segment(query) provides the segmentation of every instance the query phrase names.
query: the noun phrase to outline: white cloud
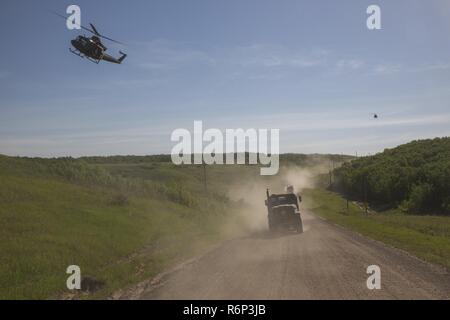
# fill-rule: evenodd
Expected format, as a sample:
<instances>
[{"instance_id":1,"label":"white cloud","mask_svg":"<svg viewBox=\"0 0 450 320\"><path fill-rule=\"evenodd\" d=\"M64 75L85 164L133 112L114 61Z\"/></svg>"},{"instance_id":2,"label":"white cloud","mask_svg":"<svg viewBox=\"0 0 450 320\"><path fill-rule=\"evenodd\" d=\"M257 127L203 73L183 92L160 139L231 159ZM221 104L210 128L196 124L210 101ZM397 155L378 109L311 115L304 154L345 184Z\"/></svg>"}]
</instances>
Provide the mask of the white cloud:
<instances>
[{"instance_id":1,"label":"white cloud","mask_svg":"<svg viewBox=\"0 0 450 320\"><path fill-rule=\"evenodd\" d=\"M395 74L401 71L402 70L402 66L398 64L378 64L373 68L372 73L374 75L390 75Z\"/></svg>"},{"instance_id":2,"label":"white cloud","mask_svg":"<svg viewBox=\"0 0 450 320\"><path fill-rule=\"evenodd\" d=\"M332 54L324 49L307 49L274 44L264 44L260 43L224 48L212 48L199 49L191 44L162 40L156 40L149 42L136 44L141 55L137 59L139 67L154 71L167 72L190 66L202 66L215 67L219 75L230 79L243 78L253 80L278 80L288 75L290 70L301 69L311 69L317 72L326 72L337 77L345 71L365 70L367 75L384 76L392 75L402 72L419 72L442 71L450 70L450 63L430 63L417 66L406 65L402 63L392 62L365 61L359 57L344 57L336 53ZM274 70L279 73L273 75Z\"/></svg>"},{"instance_id":3,"label":"white cloud","mask_svg":"<svg viewBox=\"0 0 450 320\"><path fill-rule=\"evenodd\" d=\"M220 128L238 127L243 128L275 128L287 132L295 132L318 131L325 132L333 130L354 130L368 128L405 128L417 126L449 125L450 129L450 113L436 114L432 115L420 114L410 115L406 112L390 113L380 113L378 119L374 119L372 113L365 111L353 111L344 112L329 112L307 113L305 112L293 113L260 114L256 115L240 116L239 119L222 117L220 119L208 119L208 125L213 127Z\"/></svg>"},{"instance_id":4,"label":"white cloud","mask_svg":"<svg viewBox=\"0 0 450 320\"><path fill-rule=\"evenodd\" d=\"M364 62L362 60L356 59L342 59L338 61L336 65L337 67L343 69L345 68L350 69L354 69L352 70L358 69L364 66Z\"/></svg>"},{"instance_id":5,"label":"white cloud","mask_svg":"<svg viewBox=\"0 0 450 320\"><path fill-rule=\"evenodd\" d=\"M284 46L279 45L261 44L253 44L253 45L237 47L228 51L228 58L231 63L246 67L258 67L271 68L275 67L300 68L308 68L322 66L326 65L326 59L328 52L324 50L318 50L302 51Z\"/></svg>"},{"instance_id":6,"label":"white cloud","mask_svg":"<svg viewBox=\"0 0 450 320\"><path fill-rule=\"evenodd\" d=\"M208 50L203 50L193 49L191 45L163 40L156 40L151 42L135 44L143 55L138 59L140 61L139 66L146 69L155 70L172 70L189 65L199 65L216 66L221 67L225 70L240 68L259 69L290 68L308 68L324 66L326 65L329 52L325 50L300 50L284 46L268 44L253 44L245 46L239 46L227 48L211 48Z\"/></svg>"},{"instance_id":7,"label":"white cloud","mask_svg":"<svg viewBox=\"0 0 450 320\"><path fill-rule=\"evenodd\" d=\"M159 70L175 69L177 68L193 64L214 65L215 61L209 54L204 51L193 49L184 44L165 40L155 40L150 42L137 44L142 55L139 60L143 61L138 65L146 69Z\"/></svg>"},{"instance_id":8,"label":"white cloud","mask_svg":"<svg viewBox=\"0 0 450 320\"><path fill-rule=\"evenodd\" d=\"M450 63L433 63L431 64L423 65L412 69L411 71L416 72L438 71L446 71L450 69Z\"/></svg>"},{"instance_id":9,"label":"white cloud","mask_svg":"<svg viewBox=\"0 0 450 320\"><path fill-rule=\"evenodd\" d=\"M398 64L379 64L375 66L372 70L371 75L390 75L395 74L400 72L409 73L431 72L434 71L446 71L450 70L450 63L429 63L427 64L423 64L418 66L414 66L410 65L409 66Z\"/></svg>"},{"instance_id":10,"label":"white cloud","mask_svg":"<svg viewBox=\"0 0 450 320\"><path fill-rule=\"evenodd\" d=\"M450 114L443 114L426 116L420 115L406 117L403 115L398 115L384 120L381 114L379 119L374 119L369 115L366 116L362 114L343 114L340 116L336 117L336 114L330 115L326 113L322 114L310 116L303 114L298 114L284 115L285 118L278 123L283 123L282 129L286 130L295 131L332 130L342 130L366 128L406 127L409 126L426 126L444 124L450 124ZM301 121L301 125L299 126L300 121Z\"/></svg>"}]
</instances>

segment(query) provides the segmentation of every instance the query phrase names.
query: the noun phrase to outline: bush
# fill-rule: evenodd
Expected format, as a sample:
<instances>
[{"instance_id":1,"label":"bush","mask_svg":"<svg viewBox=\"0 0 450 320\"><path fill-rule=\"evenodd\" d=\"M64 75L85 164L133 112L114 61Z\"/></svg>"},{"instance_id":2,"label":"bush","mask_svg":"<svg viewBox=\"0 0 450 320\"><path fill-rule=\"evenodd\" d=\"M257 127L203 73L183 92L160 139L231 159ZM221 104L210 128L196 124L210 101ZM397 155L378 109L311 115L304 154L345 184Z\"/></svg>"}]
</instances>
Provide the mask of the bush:
<instances>
[{"instance_id":1,"label":"bush","mask_svg":"<svg viewBox=\"0 0 450 320\"><path fill-rule=\"evenodd\" d=\"M426 183L418 185L414 185L412 189L408 200L406 203L406 208L407 212L416 214L419 213L424 212L431 206L433 191L431 184Z\"/></svg>"},{"instance_id":2,"label":"bush","mask_svg":"<svg viewBox=\"0 0 450 320\"><path fill-rule=\"evenodd\" d=\"M442 210L445 212L450 212L450 196L446 197L443 201L442 206Z\"/></svg>"},{"instance_id":3,"label":"bush","mask_svg":"<svg viewBox=\"0 0 450 320\"><path fill-rule=\"evenodd\" d=\"M162 195L166 197L170 200L179 204L189 207L197 207L198 205L197 201L194 197L188 190L178 183L173 182L166 184L160 186L159 191Z\"/></svg>"}]
</instances>

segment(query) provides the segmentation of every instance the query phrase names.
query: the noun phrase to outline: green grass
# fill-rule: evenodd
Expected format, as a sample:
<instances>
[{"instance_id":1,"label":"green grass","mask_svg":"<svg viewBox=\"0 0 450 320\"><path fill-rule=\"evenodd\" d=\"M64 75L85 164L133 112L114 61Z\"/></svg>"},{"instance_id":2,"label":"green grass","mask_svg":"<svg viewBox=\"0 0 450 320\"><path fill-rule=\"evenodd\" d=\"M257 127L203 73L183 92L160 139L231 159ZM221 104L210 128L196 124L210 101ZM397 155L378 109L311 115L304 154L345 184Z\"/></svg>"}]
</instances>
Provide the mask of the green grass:
<instances>
[{"instance_id":1,"label":"green grass","mask_svg":"<svg viewBox=\"0 0 450 320\"><path fill-rule=\"evenodd\" d=\"M137 167L124 164L122 170L130 173L120 175L104 168L96 169L90 165L73 160L63 163L53 160L31 159L19 159L0 157L0 299L35 299L58 298L66 294L65 283L68 276L65 272L68 266L74 264L80 266L82 274L102 281L106 284L101 290L88 296L82 295L78 298L104 298L116 290L152 276L174 263L196 254L224 237L222 230L223 224L230 219L230 209L234 204L218 193L204 193L200 168L181 170L165 163L153 164L154 169L147 169L146 164ZM153 175L144 175L148 171L157 173Z\"/></svg>"},{"instance_id":2,"label":"green grass","mask_svg":"<svg viewBox=\"0 0 450 320\"><path fill-rule=\"evenodd\" d=\"M390 210L382 213L376 212L367 215L356 205L351 202L348 211L346 201L339 195L323 189L307 189L304 193L305 207L322 217L335 223L392 246L406 251L422 259L450 268L450 217L441 216L423 215L418 216L405 214L398 210Z\"/></svg>"}]
</instances>

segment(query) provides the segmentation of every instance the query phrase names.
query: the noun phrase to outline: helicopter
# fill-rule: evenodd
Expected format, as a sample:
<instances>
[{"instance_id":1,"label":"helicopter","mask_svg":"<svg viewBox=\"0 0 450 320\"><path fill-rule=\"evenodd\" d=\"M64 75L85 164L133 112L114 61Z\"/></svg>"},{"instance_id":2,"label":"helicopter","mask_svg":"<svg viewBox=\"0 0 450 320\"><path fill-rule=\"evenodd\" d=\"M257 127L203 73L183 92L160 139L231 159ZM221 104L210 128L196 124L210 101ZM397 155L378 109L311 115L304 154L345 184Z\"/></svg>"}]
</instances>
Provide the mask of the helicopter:
<instances>
[{"instance_id":1,"label":"helicopter","mask_svg":"<svg viewBox=\"0 0 450 320\"><path fill-rule=\"evenodd\" d=\"M116 58L106 53L107 47L103 44L101 40L102 38L119 44L123 44L118 41L112 39L100 34L92 23L90 23L90 28L80 25L79 27L93 34L90 38L85 36L79 35L75 39L71 40L71 43L74 48L75 49L69 48L70 52L82 58L85 58L92 62L97 64L102 60L113 63L121 64L128 55L120 51L118 52L122 55L118 58ZM55 14L64 19L67 18L59 14L55 13Z\"/></svg>"},{"instance_id":2,"label":"helicopter","mask_svg":"<svg viewBox=\"0 0 450 320\"><path fill-rule=\"evenodd\" d=\"M101 42L100 38L107 38L99 34L94 25L90 24L92 28L93 36L89 38L85 36L79 36L70 42L75 49L75 50L69 48L70 52L83 58L86 58L91 61L98 64L102 60L113 63L121 64L123 60L128 56L121 51L118 52L122 55L118 58L116 58L104 52L107 50L105 45Z\"/></svg>"}]
</instances>

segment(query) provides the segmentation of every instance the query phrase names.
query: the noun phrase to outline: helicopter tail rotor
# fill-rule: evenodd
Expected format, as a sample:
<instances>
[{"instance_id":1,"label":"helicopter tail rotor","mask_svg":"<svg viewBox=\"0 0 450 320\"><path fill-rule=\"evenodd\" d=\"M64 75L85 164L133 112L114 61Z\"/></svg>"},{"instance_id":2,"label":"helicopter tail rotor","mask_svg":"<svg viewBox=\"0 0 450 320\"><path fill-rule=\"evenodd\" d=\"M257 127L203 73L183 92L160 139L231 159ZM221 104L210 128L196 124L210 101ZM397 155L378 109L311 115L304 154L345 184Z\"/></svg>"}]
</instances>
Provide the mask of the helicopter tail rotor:
<instances>
[{"instance_id":1,"label":"helicopter tail rotor","mask_svg":"<svg viewBox=\"0 0 450 320\"><path fill-rule=\"evenodd\" d=\"M118 52L122 55L118 60L120 64L127 56L127 54L126 54L121 51Z\"/></svg>"}]
</instances>

